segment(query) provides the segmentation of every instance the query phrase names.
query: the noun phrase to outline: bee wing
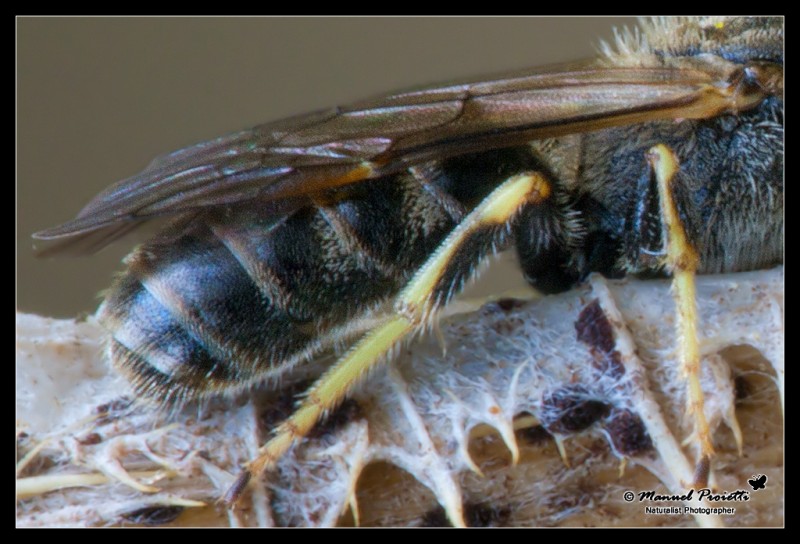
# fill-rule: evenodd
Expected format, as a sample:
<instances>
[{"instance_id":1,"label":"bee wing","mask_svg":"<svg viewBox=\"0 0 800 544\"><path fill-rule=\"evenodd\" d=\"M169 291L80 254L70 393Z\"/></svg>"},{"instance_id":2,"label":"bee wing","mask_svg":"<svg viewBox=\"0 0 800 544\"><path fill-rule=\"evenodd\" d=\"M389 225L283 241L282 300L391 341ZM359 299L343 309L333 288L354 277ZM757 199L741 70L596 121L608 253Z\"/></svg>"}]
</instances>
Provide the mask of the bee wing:
<instances>
[{"instance_id":1,"label":"bee wing","mask_svg":"<svg viewBox=\"0 0 800 544\"><path fill-rule=\"evenodd\" d=\"M717 69L633 68L607 68L595 62L551 67L532 72L512 74L486 81L473 81L407 91L342 107L269 123L203 143L160 157L141 173L113 185L93 199L74 220L33 235L40 239L86 237L93 252L109 242L131 225L156 216L169 216L203 208L224 206L244 201L271 202L283 200L297 202L327 189L389 174L422 162L486 148L514 145L530 140L658 119L706 118L734 108L729 74Z\"/></svg>"}]
</instances>

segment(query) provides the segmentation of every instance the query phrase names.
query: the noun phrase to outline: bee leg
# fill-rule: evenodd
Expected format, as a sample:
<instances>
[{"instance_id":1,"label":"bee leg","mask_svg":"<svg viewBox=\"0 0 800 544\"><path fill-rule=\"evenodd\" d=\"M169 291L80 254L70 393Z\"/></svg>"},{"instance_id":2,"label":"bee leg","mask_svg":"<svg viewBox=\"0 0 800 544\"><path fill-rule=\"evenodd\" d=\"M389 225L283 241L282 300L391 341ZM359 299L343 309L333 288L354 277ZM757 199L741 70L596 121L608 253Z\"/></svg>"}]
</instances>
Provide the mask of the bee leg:
<instances>
[{"instance_id":1,"label":"bee leg","mask_svg":"<svg viewBox=\"0 0 800 544\"><path fill-rule=\"evenodd\" d=\"M243 493L249 481L274 468L277 462L290 447L309 433L318 421L339 404L367 373L381 363L403 339L428 327L440 311L454 296L485 260L504 245L512 232L512 223L526 207L547 201L552 191L550 183L539 173L524 173L510 177L481 202L451 233L399 294L393 304L394 315L384 320L365 336L325 373L310 389L294 414L276 429L274 437L259 450L258 457L250 461L223 499L228 504L234 504ZM462 504L443 504L454 524L463 524Z\"/></svg>"},{"instance_id":2,"label":"bee leg","mask_svg":"<svg viewBox=\"0 0 800 544\"><path fill-rule=\"evenodd\" d=\"M661 213L667 229L667 244L666 265L673 275L673 292L677 308L677 332L682 373L688 381L688 412L694 419L694 438L699 442L700 456L695 472L695 487L703 487L707 485L710 459L714 453L708 424L704 410L704 396L700 382L700 358L697 333L698 318L696 304L695 277L699 262L699 255L688 239L685 228L681 221L673 195L671 184L679 168L677 159L668 147L662 144L651 148L647 156L656 177L661 205Z\"/></svg>"}]
</instances>

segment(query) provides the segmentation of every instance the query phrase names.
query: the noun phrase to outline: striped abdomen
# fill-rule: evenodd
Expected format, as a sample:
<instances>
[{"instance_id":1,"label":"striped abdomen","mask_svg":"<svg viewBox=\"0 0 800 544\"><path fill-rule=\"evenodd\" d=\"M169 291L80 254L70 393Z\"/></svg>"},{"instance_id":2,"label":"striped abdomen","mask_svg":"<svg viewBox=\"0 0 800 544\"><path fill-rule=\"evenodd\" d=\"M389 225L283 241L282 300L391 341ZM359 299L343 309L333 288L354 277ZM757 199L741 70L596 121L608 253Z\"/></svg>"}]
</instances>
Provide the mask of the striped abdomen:
<instances>
[{"instance_id":1,"label":"striped abdomen","mask_svg":"<svg viewBox=\"0 0 800 544\"><path fill-rule=\"evenodd\" d=\"M216 209L184 223L177 232L166 232L136 250L127 260L128 268L106 300L100 316L111 333L110 351L113 363L129 377L140 394L159 402L170 403L246 387L282 372L323 346L319 339L397 292L471 207L507 177L526 167L533 160L529 150L522 148L481 153L354 185L329 195L322 201L276 219L260 212L256 206Z\"/></svg>"}]
</instances>

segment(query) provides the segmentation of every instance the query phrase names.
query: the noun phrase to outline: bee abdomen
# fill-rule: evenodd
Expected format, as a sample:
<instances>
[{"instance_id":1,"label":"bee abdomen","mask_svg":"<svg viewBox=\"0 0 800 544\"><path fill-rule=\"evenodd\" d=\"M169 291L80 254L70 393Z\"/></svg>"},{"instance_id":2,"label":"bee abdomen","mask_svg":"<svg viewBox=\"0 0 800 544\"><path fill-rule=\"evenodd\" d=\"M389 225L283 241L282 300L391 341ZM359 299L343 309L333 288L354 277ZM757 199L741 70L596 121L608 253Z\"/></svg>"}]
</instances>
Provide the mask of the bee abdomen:
<instances>
[{"instance_id":1,"label":"bee abdomen","mask_svg":"<svg viewBox=\"0 0 800 544\"><path fill-rule=\"evenodd\" d=\"M163 235L141 247L127 259L129 267L105 302L101 317L112 336L110 348L112 360L129 378L140 395L168 404L223 391L234 391L283 372L318 349L326 333L355 316L362 314L398 290L456 224L440 203L407 173L369 182L379 187L359 187L279 219L260 217L257 209L239 210L232 216L221 214L183 226L179 234ZM408 218L425 218L416 224Z\"/></svg>"}]
</instances>

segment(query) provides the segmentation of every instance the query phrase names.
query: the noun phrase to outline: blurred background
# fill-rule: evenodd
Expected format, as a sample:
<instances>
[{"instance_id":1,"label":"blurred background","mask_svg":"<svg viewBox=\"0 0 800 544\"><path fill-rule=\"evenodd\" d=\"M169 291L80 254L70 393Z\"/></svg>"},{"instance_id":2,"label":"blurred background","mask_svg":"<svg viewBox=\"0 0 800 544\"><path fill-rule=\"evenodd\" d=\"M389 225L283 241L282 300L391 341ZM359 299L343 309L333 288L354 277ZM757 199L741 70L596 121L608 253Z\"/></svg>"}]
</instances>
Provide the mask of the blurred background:
<instances>
[{"instance_id":1,"label":"blurred background","mask_svg":"<svg viewBox=\"0 0 800 544\"><path fill-rule=\"evenodd\" d=\"M34 257L32 233L71 219L98 192L114 182L139 172L156 156L230 132L272 120L407 87L593 56L599 39L612 40L612 27L636 24L628 18L76 18L18 18L17 33L17 310L56 317L69 317L96 309L99 292L110 284L131 244L121 242L91 257L44 259Z\"/></svg>"}]
</instances>

